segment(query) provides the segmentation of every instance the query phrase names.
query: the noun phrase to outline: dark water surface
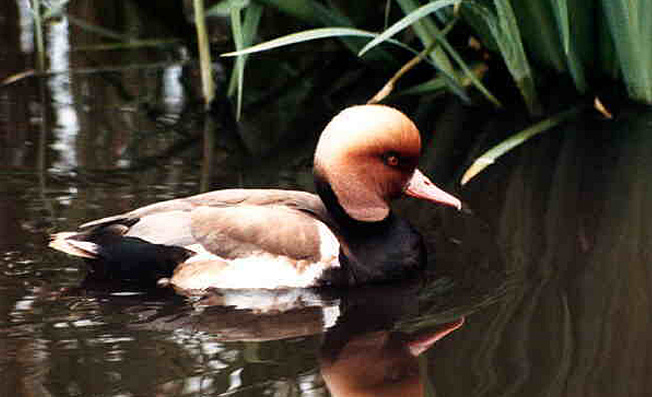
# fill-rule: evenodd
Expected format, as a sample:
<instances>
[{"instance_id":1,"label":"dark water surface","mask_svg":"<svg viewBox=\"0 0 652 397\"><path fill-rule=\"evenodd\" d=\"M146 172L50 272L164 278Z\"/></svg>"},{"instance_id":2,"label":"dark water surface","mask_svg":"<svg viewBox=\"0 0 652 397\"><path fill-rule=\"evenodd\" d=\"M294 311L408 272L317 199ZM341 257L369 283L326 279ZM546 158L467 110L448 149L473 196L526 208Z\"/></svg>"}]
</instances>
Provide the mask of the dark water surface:
<instances>
[{"instance_id":1,"label":"dark water surface","mask_svg":"<svg viewBox=\"0 0 652 397\"><path fill-rule=\"evenodd\" d=\"M198 193L202 181L212 187L279 187L312 190L310 167L314 140L327 119L347 104L361 102L377 88L361 89L355 64L342 67L354 71L351 77L317 70L298 84L282 83L292 94L252 90L239 129L223 114L206 121L200 111L196 67L180 44L166 48L111 51L70 51L71 47L97 44L95 37L80 31L63 19L47 26L50 69L61 71L42 78L24 78L0 88L0 396L220 396L383 396L643 396L652 393L651 229L652 117L649 111L632 110L609 122L588 117L522 147L463 188L454 188L470 209L461 213L414 201L401 201L396 209L424 233L429 251L428 277L417 282L344 291L217 294L192 301L165 290L143 291L124 285L86 284L84 262L46 248L48 235L90 220L160 200ZM420 168L440 182L455 181L467 156L453 153L451 119L427 116L430 104L401 103L424 131L438 130L436 145L426 132L425 157ZM23 2L3 1L7 32L0 53L0 79L33 68L32 32ZM205 128L217 132L211 167L202 162L202 136ZM143 37L173 34L154 19L143 28ZM87 19L110 19L106 12L74 2ZM439 339L430 350L415 358L409 351L427 338ZM323 79L347 90L323 92ZM223 307L224 300L241 302L242 307ZM446 112L466 112L453 105Z\"/></svg>"}]
</instances>

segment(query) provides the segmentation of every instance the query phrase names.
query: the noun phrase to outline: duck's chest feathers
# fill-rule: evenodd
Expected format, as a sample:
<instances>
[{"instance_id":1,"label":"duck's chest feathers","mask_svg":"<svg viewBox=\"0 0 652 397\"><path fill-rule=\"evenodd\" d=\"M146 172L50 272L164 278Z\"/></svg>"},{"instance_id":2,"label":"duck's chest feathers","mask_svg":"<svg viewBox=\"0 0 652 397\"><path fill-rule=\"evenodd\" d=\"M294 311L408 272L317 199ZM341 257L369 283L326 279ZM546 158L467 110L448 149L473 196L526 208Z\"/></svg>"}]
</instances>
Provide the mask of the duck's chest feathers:
<instances>
[{"instance_id":1,"label":"duck's chest feathers","mask_svg":"<svg viewBox=\"0 0 652 397\"><path fill-rule=\"evenodd\" d=\"M360 221L352 218L345 210L329 184L321 176L315 175L315 184L320 196L336 224L341 245L340 262L342 266L342 271L332 275L333 283L353 285L366 283L381 282L404 278L423 269L426 259L426 251L421 235L406 221L396 216L388 207L388 216L382 220L374 222ZM338 275L341 279L337 280Z\"/></svg>"},{"instance_id":2,"label":"duck's chest feathers","mask_svg":"<svg viewBox=\"0 0 652 397\"><path fill-rule=\"evenodd\" d=\"M405 278L422 270L426 261L426 251L421 235L406 221L391 213L386 219L380 222L353 225L346 229L341 248L340 262L347 276L349 284L358 284L380 282Z\"/></svg>"}]
</instances>

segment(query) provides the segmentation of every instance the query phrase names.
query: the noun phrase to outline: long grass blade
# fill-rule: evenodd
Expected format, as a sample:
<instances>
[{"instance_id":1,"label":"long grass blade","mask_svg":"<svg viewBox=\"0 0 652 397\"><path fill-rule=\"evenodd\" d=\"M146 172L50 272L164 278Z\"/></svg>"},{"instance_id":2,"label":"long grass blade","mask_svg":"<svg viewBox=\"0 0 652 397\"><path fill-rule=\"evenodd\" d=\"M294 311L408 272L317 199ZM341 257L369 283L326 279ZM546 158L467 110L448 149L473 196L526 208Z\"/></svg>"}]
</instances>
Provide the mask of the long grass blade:
<instances>
[{"instance_id":1,"label":"long grass blade","mask_svg":"<svg viewBox=\"0 0 652 397\"><path fill-rule=\"evenodd\" d=\"M509 55L508 66L525 100L527 106L531 114L538 114L541 112L532 74L525 52L518 25L515 15L509 0L493 0L496 6L499 23L504 34L503 39L499 43L500 47L502 42L506 47L505 53Z\"/></svg>"},{"instance_id":2,"label":"long grass blade","mask_svg":"<svg viewBox=\"0 0 652 397\"><path fill-rule=\"evenodd\" d=\"M195 15L195 22L198 41L200 60L200 65L202 81L202 90L204 97L205 104L207 108L214 98L214 83L212 75L212 69L208 35L205 23L204 6L203 0L194 0L193 4Z\"/></svg>"},{"instance_id":3,"label":"long grass blade","mask_svg":"<svg viewBox=\"0 0 652 397\"><path fill-rule=\"evenodd\" d=\"M504 61L520 91L530 112L536 114L540 113L540 106L534 83L533 76L527 59L514 13L508 0L495 0L496 6L496 13L478 2L468 2L462 3L467 11L472 13L483 21L491 33L495 42L499 49Z\"/></svg>"},{"instance_id":4,"label":"long grass blade","mask_svg":"<svg viewBox=\"0 0 652 397\"><path fill-rule=\"evenodd\" d=\"M353 28L339 27L330 27L328 28L318 28L304 31L284 36L237 51L221 54L222 57L230 57L266 51L281 47L319 39L334 38L339 38L347 36L373 38L378 34ZM409 49L409 47L395 40L389 40L390 43ZM411 49L410 49L412 53L419 53Z\"/></svg>"},{"instance_id":5,"label":"long grass blade","mask_svg":"<svg viewBox=\"0 0 652 397\"><path fill-rule=\"evenodd\" d=\"M537 135L547 131L580 113L584 106L579 105L570 109L552 116L525 129L511 136L487 151L477 158L470 167L466 170L461 179L461 184L464 185L470 180L490 165L494 163L497 159L528 140Z\"/></svg>"},{"instance_id":6,"label":"long grass blade","mask_svg":"<svg viewBox=\"0 0 652 397\"><path fill-rule=\"evenodd\" d=\"M394 95L400 96L407 95L437 95L445 92L446 86L447 88L446 82L443 77L438 77L425 82L411 87L400 91Z\"/></svg>"},{"instance_id":7,"label":"long grass blade","mask_svg":"<svg viewBox=\"0 0 652 397\"><path fill-rule=\"evenodd\" d=\"M362 30L342 27L322 28L313 29L288 35L262 43L237 51L221 54L222 57L228 57L246 55L266 51L277 48L313 40L331 38L339 38L349 36L356 37L375 38L378 34ZM463 99L468 101L468 97L460 84L451 80L456 80L455 76L452 76L444 71L442 71L452 91ZM400 47L416 55L420 53L397 40L389 39L386 42ZM424 58L426 62L437 68L431 59Z\"/></svg>"},{"instance_id":8,"label":"long grass blade","mask_svg":"<svg viewBox=\"0 0 652 397\"><path fill-rule=\"evenodd\" d=\"M433 50L435 42L432 45L425 49L419 54L414 57L406 63L394 74L374 97L366 103L379 103L392 93L399 79L400 79L417 65L428 56L428 54Z\"/></svg>"},{"instance_id":9,"label":"long grass blade","mask_svg":"<svg viewBox=\"0 0 652 397\"><path fill-rule=\"evenodd\" d=\"M392 0L386 0L385 10L384 15L384 25L383 23L384 28L382 29L386 29L389 25L389 19L391 8Z\"/></svg>"},{"instance_id":10,"label":"long grass blade","mask_svg":"<svg viewBox=\"0 0 652 397\"><path fill-rule=\"evenodd\" d=\"M599 56L598 58L600 73L614 80L621 78L618 61L616 53L614 39L611 33L606 16L602 15L596 22L597 35L598 45L596 51Z\"/></svg>"},{"instance_id":11,"label":"long grass blade","mask_svg":"<svg viewBox=\"0 0 652 397\"><path fill-rule=\"evenodd\" d=\"M368 101L368 103L378 103L391 94L398 80L423 60L427 60L429 55L435 47L436 43L434 40L429 46L406 63L396 72L373 98ZM441 77L441 81L445 83L443 88L447 87L454 93L467 102L471 102L467 94L463 88L456 79L456 77L442 70ZM437 65L432 65L437 69Z\"/></svg>"},{"instance_id":12,"label":"long grass blade","mask_svg":"<svg viewBox=\"0 0 652 397\"><path fill-rule=\"evenodd\" d=\"M241 14L243 6L240 4L240 0L230 0L230 16L232 32L236 50L241 50L244 46L244 35L242 29ZM235 76L235 81L237 81L236 119L239 120L242 108L242 98L244 79L244 64L243 55L239 55L236 61L234 70Z\"/></svg>"},{"instance_id":13,"label":"long grass blade","mask_svg":"<svg viewBox=\"0 0 652 397\"><path fill-rule=\"evenodd\" d=\"M448 42L444 37L438 37L443 48L447 51L462 70L464 74L479 91L491 102L498 107L502 107L502 105L494 95L490 93L488 89L481 82L473 71L467 64L459 54Z\"/></svg>"},{"instance_id":14,"label":"long grass blade","mask_svg":"<svg viewBox=\"0 0 652 397\"><path fill-rule=\"evenodd\" d=\"M558 0L538 0L536 1L509 1L509 8L513 8L513 13L516 17L518 24L518 33L522 42L527 44L529 50L531 51L530 56L543 66L547 68L551 68L562 74L566 69L566 63L561 38L560 27L554 14L552 2Z\"/></svg>"},{"instance_id":15,"label":"long grass blade","mask_svg":"<svg viewBox=\"0 0 652 397\"><path fill-rule=\"evenodd\" d=\"M33 14L35 29L36 43L37 51L36 64L36 68L37 72L41 72L45 71L45 50L44 45L43 24L41 2L41 0L32 0L31 3Z\"/></svg>"},{"instance_id":16,"label":"long grass blade","mask_svg":"<svg viewBox=\"0 0 652 397\"><path fill-rule=\"evenodd\" d=\"M236 49L241 49L251 44L255 37L258 30L259 23L262 16L263 8L260 4L254 3L250 3L246 9L246 13L244 17L244 23L241 23L240 19L243 3L235 5L231 10L232 28ZM248 55L244 54L237 57L233 73L231 79L228 91L228 95L236 94L236 118L239 119L241 115L244 90L244 70Z\"/></svg>"},{"instance_id":17,"label":"long grass blade","mask_svg":"<svg viewBox=\"0 0 652 397\"><path fill-rule=\"evenodd\" d=\"M582 55L577 47L579 40L586 40L590 39L581 28L575 19L573 25L576 31L575 35L571 34L570 11L568 5L568 0L553 0L551 3L561 39L563 50L569 70L579 92L584 92L588 89L582 61ZM590 7L585 9L575 9L575 11L579 11L585 14L592 12ZM585 16L576 16L577 19Z\"/></svg>"},{"instance_id":18,"label":"long grass blade","mask_svg":"<svg viewBox=\"0 0 652 397\"><path fill-rule=\"evenodd\" d=\"M458 78L458 73L449 57L439 44L429 53L429 57L435 65L436 68L448 76L447 85L450 90L463 98L467 96ZM433 18L421 18L413 23L411 27L421 42L424 48L430 48L437 43L436 37L445 37L445 33L441 32L435 23ZM417 0L396 0L403 12L407 15L417 11L421 5ZM456 21L452 18L447 27L452 27Z\"/></svg>"},{"instance_id":19,"label":"long grass blade","mask_svg":"<svg viewBox=\"0 0 652 397\"><path fill-rule=\"evenodd\" d=\"M430 18L419 18L411 25L425 46L429 46L436 41L442 48L437 48L432 53L431 59L436 63L438 69L449 76L449 80L448 87L455 93L463 92L464 90L455 70L451 62L446 54L450 55L453 60L460 68L464 74L472 83L490 102L499 107L501 106L500 102L494 97L475 75L470 68L459 54L448 42L444 33L440 31ZM412 0L397 0L403 11L410 15L416 13L417 15L422 12L423 7L426 7L433 3L420 7ZM451 5L457 5L462 3L457 2ZM461 95L463 99L466 95Z\"/></svg>"},{"instance_id":20,"label":"long grass blade","mask_svg":"<svg viewBox=\"0 0 652 397\"><path fill-rule=\"evenodd\" d=\"M261 4L275 8L280 11L315 26L326 27L343 27L354 28L354 22L336 7L327 7L321 1L315 0L256 0ZM367 61L392 65L396 64L395 59L387 52L383 50L375 51L366 58ZM338 37L342 42L352 53L357 54L362 45L359 41L345 36Z\"/></svg>"},{"instance_id":21,"label":"long grass blade","mask_svg":"<svg viewBox=\"0 0 652 397\"><path fill-rule=\"evenodd\" d=\"M565 53L569 54L571 50L570 45L570 31L569 14L567 0L554 0L553 2L555 13L558 23L561 34L563 48Z\"/></svg>"},{"instance_id":22,"label":"long grass blade","mask_svg":"<svg viewBox=\"0 0 652 397\"><path fill-rule=\"evenodd\" d=\"M602 4L610 32L614 42L619 65L629 94L632 99L650 104L652 104L652 27L649 20L652 15L652 8L649 4L649 0L603 0Z\"/></svg>"},{"instance_id":23,"label":"long grass blade","mask_svg":"<svg viewBox=\"0 0 652 397\"><path fill-rule=\"evenodd\" d=\"M410 13L395 23L383 32L377 37L364 46L360 51L359 54L361 56L372 48L383 42L397 33L413 24L420 19L444 7L458 4L461 0L439 0L427 4Z\"/></svg>"}]
</instances>

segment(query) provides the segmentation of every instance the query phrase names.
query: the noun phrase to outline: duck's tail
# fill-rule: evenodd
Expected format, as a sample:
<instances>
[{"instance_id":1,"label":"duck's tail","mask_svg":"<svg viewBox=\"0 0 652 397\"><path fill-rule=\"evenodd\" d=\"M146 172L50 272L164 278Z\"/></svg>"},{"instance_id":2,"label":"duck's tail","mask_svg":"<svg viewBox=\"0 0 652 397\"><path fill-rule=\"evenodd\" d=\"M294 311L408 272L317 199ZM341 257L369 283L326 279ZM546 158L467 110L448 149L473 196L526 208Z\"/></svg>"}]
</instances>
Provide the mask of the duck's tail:
<instances>
[{"instance_id":1,"label":"duck's tail","mask_svg":"<svg viewBox=\"0 0 652 397\"><path fill-rule=\"evenodd\" d=\"M60 232L51 235L48 246L56 250L75 256L90 259L98 259L99 247L97 244L87 241L80 240L74 238L80 236L79 233L73 232Z\"/></svg>"}]
</instances>

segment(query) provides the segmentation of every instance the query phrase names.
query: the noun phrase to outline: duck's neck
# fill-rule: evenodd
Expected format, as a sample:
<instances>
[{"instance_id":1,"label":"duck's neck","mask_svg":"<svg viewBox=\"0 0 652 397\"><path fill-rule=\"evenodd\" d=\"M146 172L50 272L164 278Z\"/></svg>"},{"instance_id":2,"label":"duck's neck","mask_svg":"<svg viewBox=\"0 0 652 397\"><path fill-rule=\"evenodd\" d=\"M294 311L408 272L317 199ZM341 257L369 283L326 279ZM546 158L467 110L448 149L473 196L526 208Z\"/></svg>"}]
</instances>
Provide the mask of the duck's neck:
<instances>
[{"instance_id":1,"label":"duck's neck","mask_svg":"<svg viewBox=\"0 0 652 397\"><path fill-rule=\"evenodd\" d=\"M341 253L340 260L348 284L358 284L387 281L393 279L402 279L406 277L406 273L411 273L422 268L425 261L425 251L421 237L410 224L396 216L391 210L383 220L372 222L359 221L349 216L340 203L330 185L322 178L315 176L315 184L317 192L333 219L336 231L340 238Z\"/></svg>"},{"instance_id":2,"label":"duck's neck","mask_svg":"<svg viewBox=\"0 0 652 397\"><path fill-rule=\"evenodd\" d=\"M391 210L386 218L379 221L375 221L371 222L358 220L350 216L343 207L331 186L325 179L319 175L315 175L315 185L317 193L326 207L329 213L336 223L338 228L351 231L352 230L365 229L379 227L386 223L391 216Z\"/></svg>"}]
</instances>

